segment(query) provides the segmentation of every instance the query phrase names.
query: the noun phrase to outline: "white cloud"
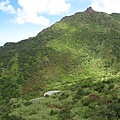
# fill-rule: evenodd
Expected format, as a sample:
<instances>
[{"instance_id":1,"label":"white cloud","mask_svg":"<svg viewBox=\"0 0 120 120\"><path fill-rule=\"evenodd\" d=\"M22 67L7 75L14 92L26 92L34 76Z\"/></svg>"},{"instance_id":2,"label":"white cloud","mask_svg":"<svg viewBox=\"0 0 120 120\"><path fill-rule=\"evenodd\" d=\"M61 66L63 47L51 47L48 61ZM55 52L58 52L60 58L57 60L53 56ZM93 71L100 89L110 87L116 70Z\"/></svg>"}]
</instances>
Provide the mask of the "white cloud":
<instances>
[{"instance_id":1,"label":"white cloud","mask_svg":"<svg viewBox=\"0 0 120 120\"><path fill-rule=\"evenodd\" d=\"M18 0L18 4L22 7L24 11L28 12L35 11L37 13L46 13L52 15L57 15L68 11L71 5L68 3L66 3L66 0L58 0L60 1L56 0Z\"/></svg>"},{"instance_id":2,"label":"white cloud","mask_svg":"<svg viewBox=\"0 0 120 120\"><path fill-rule=\"evenodd\" d=\"M2 12L7 12L13 14L17 13L16 12L12 5L10 5L10 1L8 0L0 2L0 10L4 11Z\"/></svg>"},{"instance_id":3,"label":"white cloud","mask_svg":"<svg viewBox=\"0 0 120 120\"><path fill-rule=\"evenodd\" d=\"M92 6L94 10L99 11L105 12L110 14L111 13L120 13L120 0L91 0L91 6Z\"/></svg>"},{"instance_id":4,"label":"white cloud","mask_svg":"<svg viewBox=\"0 0 120 120\"><path fill-rule=\"evenodd\" d=\"M65 2L65 0L60 0L59 2L56 0L47 0L49 1L48 4L47 13L53 15L59 15L59 14L67 12L71 6L70 4Z\"/></svg>"},{"instance_id":5,"label":"white cloud","mask_svg":"<svg viewBox=\"0 0 120 120\"><path fill-rule=\"evenodd\" d=\"M30 23L44 26L48 26L49 24L49 19L48 19L43 16L39 16L36 12L32 11L31 12L27 12L23 10L21 10L20 7L17 11L17 15L15 19L14 18L14 22L19 24Z\"/></svg>"},{"instance_id":6,"label":"white cloud","mask_svg":"<svg viewBox=\"0 0 120 120\"><path fill-rule=\"evenodd\" d=\"M46 26L50 25L49 24L49 19L44 16L45 15L60 15L67 12L70 8L71 7L70 3L67 3L67 0L58 0L60 1L56 0L18 0L18 4L20 7L15 10L13 6L10 4L10 0L2 0L4 1L0 2L0 10L4 11L2 12L12 13L10 14L15 14L15 16L14 20L11 21L19 24L29 23L41 25Z\"/></svg>"},{"instance_id":7,"label":"white cloud","mask_svg":"<svg viewBox=\"0 0 120 120\"><path fill-rule=\"evenodd\" d=\"M40 25L47 26L49 25L49 19L48 19L41 15L44 15L42 14L55 15L59 15L68 11L70 7L70 5L68 2L67 4L65 0L56 1L58 0L18 0L18 4L22 7L17 9L17 15L15 19L15 22L21 24L27 23L31 23Z\"/></svg>"}]
</instances>

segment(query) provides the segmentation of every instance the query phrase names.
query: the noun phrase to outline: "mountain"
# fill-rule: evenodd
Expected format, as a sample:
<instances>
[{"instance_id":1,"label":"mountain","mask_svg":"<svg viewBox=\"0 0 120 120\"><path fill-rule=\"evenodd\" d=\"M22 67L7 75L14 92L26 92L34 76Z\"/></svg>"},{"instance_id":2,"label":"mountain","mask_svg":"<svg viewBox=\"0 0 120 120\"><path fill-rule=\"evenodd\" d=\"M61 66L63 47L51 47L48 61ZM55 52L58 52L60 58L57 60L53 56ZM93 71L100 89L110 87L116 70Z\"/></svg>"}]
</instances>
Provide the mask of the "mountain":
<instances>
[{"instance_id":1,"label":"mountain","mask_svg":"<svg viewBox=\"0 0 120 120\"><path fill-rule=\"evenodd\" d=\"M92 119L96 120L100 119L107 120L115 120L119 119L120 115L119 102L120 98L119 94L120 82L120 26L120 14L116 13L110 14L94 11L91 6L83 12L78 12L71 16L66 16L48 28L43 30L34 37L29 38L21 41L17 43L5 43L5 45L0 47L0 98L1 102L0 104L1 112L0 110L1 119L14 120L22 119L29 120L51 119L72 120L81 120ZM32 105L29 101L32 99L43 96L44 92L48 91L51 90L58 90L65 91L57 95L44 99L43 105L38 108L38 103ZM15 99L16 100L11 103L11 99ZM40 109L43 109L44 113L40 112ZM112 111L113 114L110 113L106 111ZM104 115L100 113L104 111Z\"/></svg>"}]
</instances>

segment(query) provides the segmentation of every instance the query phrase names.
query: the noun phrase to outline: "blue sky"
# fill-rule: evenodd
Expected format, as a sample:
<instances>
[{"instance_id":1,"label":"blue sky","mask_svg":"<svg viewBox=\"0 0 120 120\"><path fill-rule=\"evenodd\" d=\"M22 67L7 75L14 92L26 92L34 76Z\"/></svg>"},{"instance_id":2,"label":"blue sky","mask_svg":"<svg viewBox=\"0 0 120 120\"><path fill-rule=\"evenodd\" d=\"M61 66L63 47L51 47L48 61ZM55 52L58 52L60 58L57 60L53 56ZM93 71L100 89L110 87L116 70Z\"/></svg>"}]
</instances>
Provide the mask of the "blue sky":
<instances>
[{"instance_id":1,"label":"blue sky","mask_svg":"<svg viewBox=\"0 0 120 120\"><path fill-rule=\"evenodd\" d=\"M114 12L116 13L120 13L120 0L0 0L0 46L4 45L7 42L17 42L21 40L26 39L30 37L36 36L41 30L50 26L61 19L61 18L65 16L74 14L74 13L79 11L79 12L83 11L87 9L87 7L92 6L93 9L97 11L101 11L104 12L109 13L109 14Z\"/></svg>"}]
</instances>

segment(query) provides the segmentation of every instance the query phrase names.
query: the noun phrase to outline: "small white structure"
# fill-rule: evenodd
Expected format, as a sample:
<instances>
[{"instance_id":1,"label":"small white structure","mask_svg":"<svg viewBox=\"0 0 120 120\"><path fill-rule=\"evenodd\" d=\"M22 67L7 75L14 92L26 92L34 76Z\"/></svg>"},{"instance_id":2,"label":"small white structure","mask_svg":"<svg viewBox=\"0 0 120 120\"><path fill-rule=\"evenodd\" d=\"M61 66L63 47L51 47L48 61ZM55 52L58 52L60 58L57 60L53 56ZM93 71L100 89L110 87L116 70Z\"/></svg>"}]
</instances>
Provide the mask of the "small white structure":
<instances>
[{"instance_id":1,"label":"small white structure","mask_svg":"<svg viewBox=\"0 0 120 120\"><path fill-rule=\"evenodd\" d=\"M48 95L49 96L54 94L57 93L62 92L59 90L52 90L54 91L49 91L44 93L44 96Z\"/></svg>"}]
</instances>

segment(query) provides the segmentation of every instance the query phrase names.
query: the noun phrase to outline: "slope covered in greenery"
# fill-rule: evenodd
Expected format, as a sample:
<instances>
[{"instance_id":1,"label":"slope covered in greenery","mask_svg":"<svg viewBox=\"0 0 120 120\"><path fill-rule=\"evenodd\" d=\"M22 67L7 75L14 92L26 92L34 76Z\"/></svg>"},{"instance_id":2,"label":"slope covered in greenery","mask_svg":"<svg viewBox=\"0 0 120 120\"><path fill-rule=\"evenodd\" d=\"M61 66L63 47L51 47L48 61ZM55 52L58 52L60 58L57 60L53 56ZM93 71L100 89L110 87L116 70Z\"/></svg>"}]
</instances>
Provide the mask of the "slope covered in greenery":
<instances>
[{"instance_id":1,"label":"slope covered in greenery","mask_svg":"<svg viewBox=\"0 0 120 120\"><path fill-rule=\"evenodd\" d=\"M94 11L91 7L86 10L87 11L75 13L74 15L65 17L48 28L39 33L35 37L24 40L17 43L6 43L4 46L0 47L0 115L2 120L14 120L22 119L29 120L39 120L43 119L47 120L51 119L58 120L58 119L63 120L85 120L89 118L91 120L119 120L120 114L120 108L119 104L120 100L120 18L120 14L115 13L109 14ZM44 93L49 90L58 90L56 89L64 91L57 95L54 95L50 97L42 99L42 104L39 102L32 104L30 100L38 97L42 97ZM11 101L14 97L14 99L11 103Z\"/></svg>"}]
</instances>

